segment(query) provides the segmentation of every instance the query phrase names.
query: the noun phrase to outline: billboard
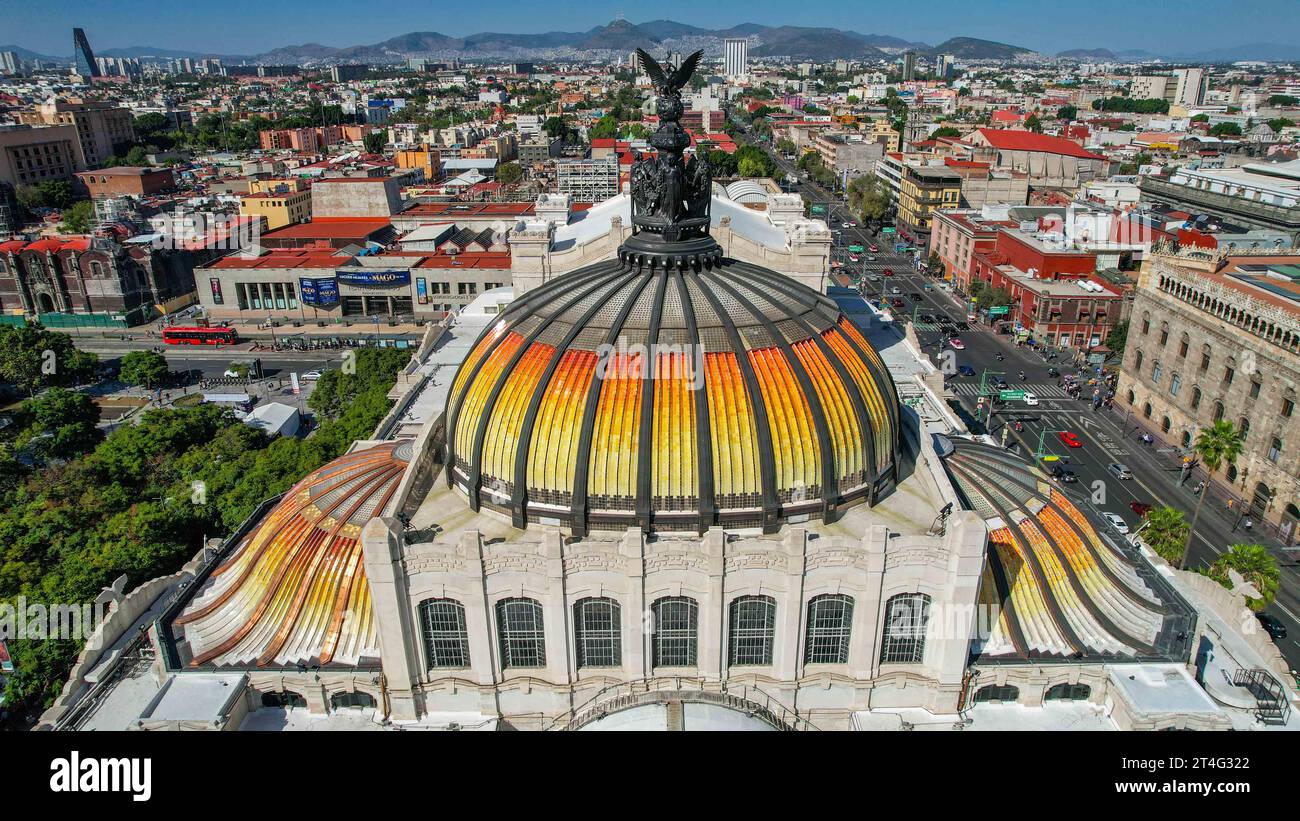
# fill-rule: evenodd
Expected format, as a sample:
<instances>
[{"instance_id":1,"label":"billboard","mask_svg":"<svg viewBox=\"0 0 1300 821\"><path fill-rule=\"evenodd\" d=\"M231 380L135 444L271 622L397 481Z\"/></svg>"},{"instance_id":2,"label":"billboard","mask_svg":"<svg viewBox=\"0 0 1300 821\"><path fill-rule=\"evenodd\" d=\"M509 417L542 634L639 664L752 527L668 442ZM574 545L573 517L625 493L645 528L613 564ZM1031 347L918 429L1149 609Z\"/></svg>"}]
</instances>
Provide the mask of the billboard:
<instances>
[{"instance_id":1,"label":"billboard","mask_svg":"<svg viewBox=\"0 0 1300 821\"><path fill-rule=\"evenodd\" d=\"M333 277L327 278L300 278L300 288L301 302L305 305L324 307L336 305L339 301L339 295L337 283Z\"/></svg>"}]
</instances>

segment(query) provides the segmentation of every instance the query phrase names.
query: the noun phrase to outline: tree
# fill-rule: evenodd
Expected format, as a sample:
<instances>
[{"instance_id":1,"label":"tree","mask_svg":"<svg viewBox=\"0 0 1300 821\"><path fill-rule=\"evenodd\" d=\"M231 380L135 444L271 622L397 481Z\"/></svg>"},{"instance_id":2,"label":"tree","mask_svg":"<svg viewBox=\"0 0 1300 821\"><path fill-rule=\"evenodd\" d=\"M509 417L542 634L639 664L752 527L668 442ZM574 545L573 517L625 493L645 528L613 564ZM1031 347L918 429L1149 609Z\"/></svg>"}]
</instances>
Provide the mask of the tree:
<instances>
[{"instance_id":1,"label":"tree","mask_svg":"<svg viewBox=\"0 0 1300 821\"><path fill-rule=\"evenodd\" d=\"M1229 136L1241 136L1242 130L1238 124L1231 122L1222 122L1216 124L1210 128L1209 134L1216 137Z\"/></svg>"},{"instance_id":2,"label":"tree","mask_svg":"<svg viewBox=\"0 0 1300 821\"><path fill-rule=\"evenodd\" d=\"M77 203L62 211L59 231L64 233L77 234L86 234L95 226L96 217L93 203L87 200Z\"/></svg>"},{"instance_id":3,"label":"tree","mask_svg":"<svg viewBox=\"0 0 1300 821\"><path fill-rule=\"evenodd\" d=\"M509 162L500 166L497 171L497 180L503 184L508 185L513 185L517 183L522 179L523 172L518 162Z\"/></svg>"},{"instance_id":4,"label":"tree","mask_svg":"<svg viewBox=\"0 0 1300 821\"><path fill-rule=\"evenodd\" d=\"M1276 133L1281 131L1285 128L1295 125L1294 121L1284 117L1269 119L1266 124Z\"/></svg>"},{"instance_id":5,"label":"tree","mask_svg":"<svg viewBox=\"0 0 1300 821\"><path fill-rule=\"evenodd\" d=\"M1203 123L1207 123L1209 120L1209 116L1206 114L1198 114L1190 117L1190 122Z\"/></svg>"},{"instance_id":6,"label":"tree","mask_svg":"<svg viewBox=\"0 0 1300 821\"><path fill-rule=\"evenodd\" d=\"M782 137L777 140L776 145L777 151L783 154L794 154L797 150L796 144L790 139Z\"/></svg>"},{"instance_id":7,"label":"tree","mask_svg":"<svg viewBox=\"0 0 1300 821\"><path fill-rule=\"evenodd\" d=\"M1056 115L1057 119L1068 122L1074 121L1078 115L1078 110L1076 106L1070 105L1065 105L1058 108Z\"/></svg>"},{"instance_id":8,"label":"tree","mask_svg":"<svg viewBox=\"0 0 1300 821\"><path fill-rule=\"evenodd\" d=\"M137 385L149 388L156 388L164 382L170 372L166 358L155 351L131 351L124 355L121 361L120 374L121 379L128 384Z\"/></svg>"},{"instance_id":9,"label":"tree","mask_svg":"<svg viewBox=\"0 0 1300 821\"><path fill-rule=\"evenodd\" d=\"M27 447L45 458L71 459L91 451L104 436L97 426L100 417L99 408L88 395L55 387L24 403L23 414L31 420L28 430L19 438L20 447Z\"/></svg>"},{"instance_id":10,"label":"tree","mask_svg":"<svg viewBox=\"0 0 1300 821\"><path fill-rule=\"evenodd\" d=\"M850 207L854 212L860 214L863 223L879 222L884 219L891 205L891 195L889 191L873 173L852 179L848 187L848 196Z\"/></svg>"},{"instance_id":11,"label":"tree","mask_svg":"<svg viewBox=\"0 0 1300 821\"><path fill-rule=\"evenodd\" d=\"M387 143L386 135L384 131L373 131L363 135L363 145L365 152L372 154L382 154Z\"/></svg>"},{"instance_id":12,"label":"tree","mask_svg":"<svg viewBox=\"0 0 1300 821\"><path fill-rule=\"evenodd\" d=\"M1106 346L1116 355L1122 357L1126 344L1129 327L1129 321L1125 320L1115 324L1108 333L1105 339Z\"/></svg>"},{"instance_id":13,"label":"tree","mask_svg":"<svg viewBox=\"0 0 1300 821\"><path fill-rule=\"evenodd\" d=\"M937 251L932 251L929 256L927 262L927 273L932 276L943 277L945 273L942 259Z\"/></svg>"},{"instance_id":14,"label":"tree","mask_svg":"<svg viewBox=\"0 0 1300 821\"><path fill-rule=\"evenodd\" d=\"M743 177L769 177L776 173L777 169L775 164L767 153L758 147L750 145L745 145L737 149L733 154L736 164L736 173Z\"/></svg>"},{"instance_id":15,"label":"tree","mask_svg":"<svg viewBox=\"0 0 1300 821\"><path fill-rule=\"evenodd\" d=\"M1157 98L1149 99L1138 99L1122 96L1113 96L1106 98L1100 98L1092 101L1092 108L1097 111L1120 112L1130 113L1165 114L1169 112L1169 101Z\"/></svg>"},{"instance_id":16,"label":"tree","mask_svg":"<svg viewBox=\"0 0 1300 821\"><path fill-rule=\"evenodd\" d=\"M1237 572L1260 593L1260 597L1247 597L1246 604L1253 611L1261 611L1274 601L1280 585L1280 570L1276 560L1265 546L1258 544L1234 544L1225 552L1221 554L1204 573L1230 590L1234 587L1228 570Z\"/></svg>"},{"instance_id":17,"label":"tree","mask_svg":"<svg viewBox=\"0 0 1300 821\"><path fill-rule=\"evenodd\" d=\"M592 125L588 131L588 136L590 140L615 138L617 136L619 124L617 119L611 114L604 114L596 123Z\"/></svg>"},{"instance_id":18,"label":"tree","mask_svg":"<svg viewBox=\"0 0 1300 821\"><path fill-rule=\"evenodd\" d=\"M20 187L17 194L20 204L29 211L39 208L49 208L61 210L70 206L76 200L70 183L65 180L46 180L34 185Z\"/></svg>"},{"instance_id":19,"label":"tree","mask_svg":"<svg viewBox=\"0 0 1300 821\"><path fill-rule=\"evenodd\" d=\"M95 354L81 351L75 348L69 335L47 330L38 323L19 328L0 324L0 377L32 396L45 387L54 386L72 386L89 380L95 372L99 360Z\"/></svg>"},{"instance_id":20,"label":"tree","mask_svg":"<svg viewBox=\"0 0 1300 821\"><path fill-rule=\"evenodd\" d=\"M552 140L566 136L568 131L568 126L563 117L557 116L552 116L547 119L543 125L543 130Z\"/></svg>"},{"instance_id":21,"label":"tree","mask_svg":"<svg viewBox=\"0 0 1300 821\"><path fill-rule=\"evenodd\" d=\"M1233 464L1242 452L1244 440L1240 431L1228 420L1218 419L1207 428L1203 428L1198 432L1193 448L1206 470L1211 476L1218 471L1223 464ZM1207 486L1199 495L1187 537L1186 549L1190 550L1191 543L1200 514L1206 498L1209 494ZM1178 568L1182 569L1185 565L1180 563Z\"/></svg>"},{"instance_id":22,"label":"tree","mask_svg":"<svg viewBox=\"0 0 1300 821\"><path fill-rule=\"evenodd\" d=\"M1289 106L1295 106L1300 104L1300 99L1294 96L1282 94L1276 94L1269 97L1268 104L1270 107Z\"/></svg>"},{"instance_id":23,"label":"tree","mask_svg":"<svg viewBox=\"0 0 1300 821\"><path fill-rule=\"evenodd\" d=\"M1181 567L1186 549L1189 526L1182 512L1171 507L1165 506L1150 510L1145 517L1146 522L1142 529L1142 538L1153 551L1172 565Z\"/></svg>"}]
</instances>

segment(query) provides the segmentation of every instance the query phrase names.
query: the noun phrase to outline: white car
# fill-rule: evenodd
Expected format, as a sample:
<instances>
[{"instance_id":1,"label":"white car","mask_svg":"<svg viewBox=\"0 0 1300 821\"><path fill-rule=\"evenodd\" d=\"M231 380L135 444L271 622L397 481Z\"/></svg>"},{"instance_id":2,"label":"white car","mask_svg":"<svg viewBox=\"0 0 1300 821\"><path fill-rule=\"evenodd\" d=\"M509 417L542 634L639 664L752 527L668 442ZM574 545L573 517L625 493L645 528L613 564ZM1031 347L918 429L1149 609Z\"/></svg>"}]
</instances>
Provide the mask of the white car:
<instances>
[{"instance_id":1,"label":"white car","mask_svg":"<svg viewBox=\"0 0 1300 821\"><path fill-rule=\"evenodd\" d=\"M1031 392L1025 392L1023 399L1024 404L1028 406L1037 406L1040 404L1037 396Z\"/></svg>"},{"instance_id":2,"label":"white car","mask_svg":"<svg viewBox=\"0 0 1300 821\"><path fill-rule=\"evenodd\" d=\"M1129 528L1122 518L1116 514L1104 511L1103 515L1120 534L1129 534Z\"/></svg>"},{"instance_id":3,"label":"white car","mask_svg":"<svg viewBox=\"0 0 1300 821\"><path fill-rule=\"evenodd\" d=\"M299 378L302 381L315 381L320 379L322 375L322 372L318 370L314 370L301 374Z\"/></svg>"}]
</instances>

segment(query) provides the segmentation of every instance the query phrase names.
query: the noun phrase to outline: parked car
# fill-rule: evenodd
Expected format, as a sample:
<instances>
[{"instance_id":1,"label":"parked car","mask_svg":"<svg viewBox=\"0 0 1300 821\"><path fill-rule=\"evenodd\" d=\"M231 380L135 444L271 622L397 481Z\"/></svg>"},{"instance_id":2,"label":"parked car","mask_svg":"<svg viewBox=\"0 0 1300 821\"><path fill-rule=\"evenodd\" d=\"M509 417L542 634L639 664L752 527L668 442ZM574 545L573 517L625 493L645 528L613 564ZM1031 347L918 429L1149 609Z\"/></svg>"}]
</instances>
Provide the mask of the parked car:
<instances>
[{"instance_id":1,"label":"parked car","mask_svg":"<svg viewBox=\"0 0 1300 821\"><path fill-rule=\"evenodd\" d=\"M1256 618L1274 641L1276 641L1287 638L1288 633L1284 624L1274 617L1265 613L1257 613Z\"/></svg>"},{"instance_id":2,"label":"parked car","mask_svg":"<svg viewBox=\"0 0 1300 821\"><path fill-rule=\"evenodd\" d=\"M1129 529L1127 525L1119 515L1109 512L1103 512L1103 515L1116 531L1121 534L1125 534L1129 533Z\"/></svg>"},{"instance_id":3,"label":"parked car","mask_svg":"<svg viewBox=\"0 0 1300 821\"><path fill-rule=\"evenodd\" d=\"M1081 448L1082 444L1077 435L1069 431L1059 431L1057 434L1059 440L1069 448Z\"/></svg>"},{"instance_id":4,"label":"parked car","mask_svg":"<svg viewBox=\"0 0 1300 821\"><path fill-rule=\"evenodd\" d=\"M1136 501L1132 501L1129 505L1130 509L1137 515L1144 518L1152 509L1153 505Z\"/></svg>"},{"instance_id":5,"label":"parked car","mask_svg":"<svg viewBox=\"0 0 1300 821\"><path fill-rule=\"evenodd\" d=\"M1127 466L1122 463L1111 463L1107 465L1108 471L1119 479L1124 480L1129 480L1133 479L1133 475Z\"/></svg>"},{"instance_id":6,"label":"parked car","mask_svg":"<svg viewBox=\"0 0 1300 821\"><path fill-rule=\"evenodd\" d=\"M314 370L301 374L299 378L302 381L316 381L320 379L322 375L322 372L318 370Z\"/></svg>"}]
</instances>

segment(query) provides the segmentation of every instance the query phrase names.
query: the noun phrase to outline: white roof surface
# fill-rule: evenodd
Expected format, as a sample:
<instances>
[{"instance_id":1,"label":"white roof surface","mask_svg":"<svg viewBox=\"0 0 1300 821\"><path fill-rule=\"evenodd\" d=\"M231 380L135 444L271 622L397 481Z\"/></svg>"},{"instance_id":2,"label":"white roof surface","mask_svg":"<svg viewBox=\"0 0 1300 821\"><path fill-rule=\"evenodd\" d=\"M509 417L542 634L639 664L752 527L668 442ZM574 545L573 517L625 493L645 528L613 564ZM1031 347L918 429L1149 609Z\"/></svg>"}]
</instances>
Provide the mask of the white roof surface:
<instances>
[{"instance_id":1,"label":"white roof surface","mask_svg":"<svg viewBox=\"0 0 1300 821\"><path fill-rule=\"evenodd\" d=\"M612 216L621 216L624 225L631 225L631 200L629 195L621 194L573 216L568 224L556 227L553 242L557 250L584 243L608 233ZM716 227L723 217L730 217L732 231L775 250L787 249L786 235L783 228L770 222L764 212L755 211L726 198L714 196L712 200L711 225Z\"/></svg>"},{"instance_id":2,"label":"white roof surface","mask_svg":"<svg viewBox=\"0 0 1300 821\"><path fill-rule=\"evenodd\" d=\"M245 674L221 674L185 673L172 675L163 686L148 708L140 715L140 719L171 721L212 721L228 713L228 706L234 699L243 696L243 688L239 686Z\"/></svg>"}]
</instances>

